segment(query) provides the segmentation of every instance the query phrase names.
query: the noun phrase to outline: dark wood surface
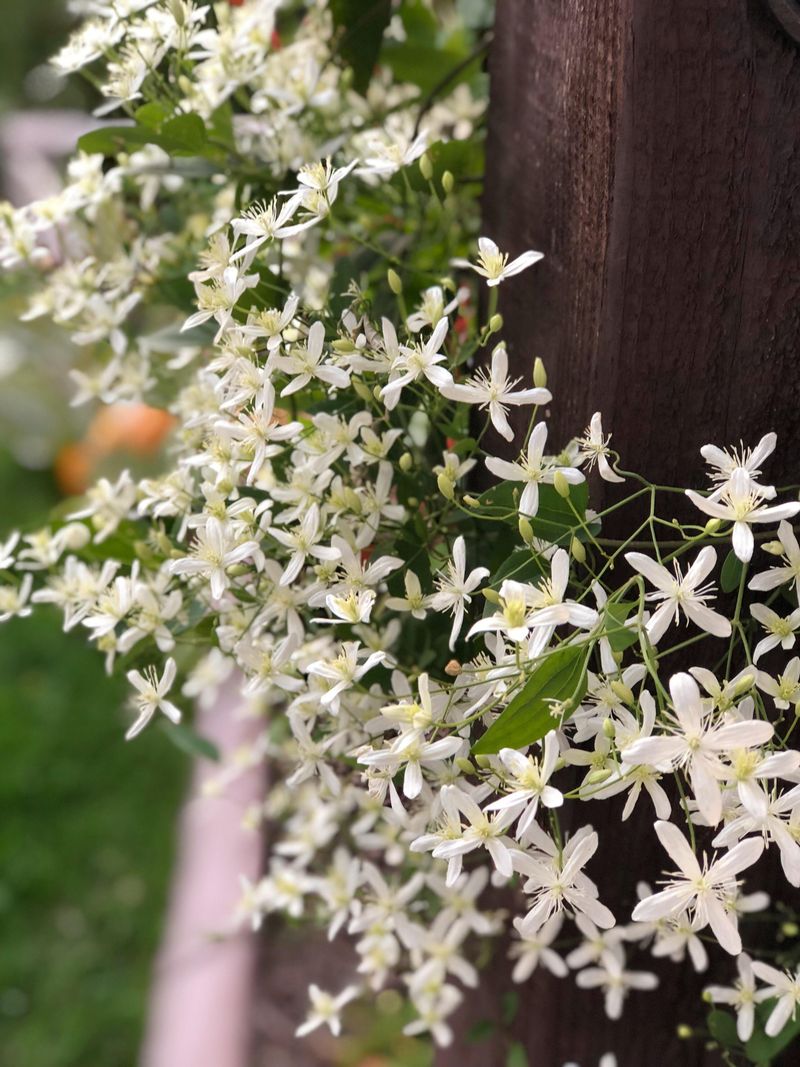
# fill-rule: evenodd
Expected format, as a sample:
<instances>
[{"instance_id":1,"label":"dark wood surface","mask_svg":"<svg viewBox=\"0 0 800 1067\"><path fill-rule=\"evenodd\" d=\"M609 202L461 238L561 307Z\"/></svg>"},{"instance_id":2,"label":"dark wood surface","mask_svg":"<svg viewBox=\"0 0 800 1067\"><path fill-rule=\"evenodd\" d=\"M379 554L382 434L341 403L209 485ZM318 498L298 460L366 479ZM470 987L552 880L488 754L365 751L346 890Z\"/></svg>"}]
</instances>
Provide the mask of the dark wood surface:
<instances>
[{"instance_id":1,"label":"dark wood surface","mask_svg":"<svg viewBox=\"0 0 800 1067\"><path fill-rule=\"evenodd\" d=\"M800 447L800 53L761 0L500 0L490 68L492 82L484 232L513 255L532 247L546 253L544 262L501 286L500 304L513 367L526 376L536 355L545 359L555 400L549 418L554 448L582 429L599 408L626 465L663 484L703 484L699 447L706 442L753 444L766 430L779 430L779 454L765 471L777 484L796 482ZM522 990L522 1007L514 1029L527 1048L531 1067L559 1067L569 1060L595 1067L603 1051L616 1049L620 1067L709 1067L720 1062L715 1053L676 1039L675 1023L702 1021L697 999L703 984L687 967L667 965L656 994L631 993L621 1023L606 1020L599 995L579 992L572 981L536 976ZM652 834L652 817L642 801L643 821L619 822L621 802L582 806L576 817L600 831L602 858L591 865L604 899L624 923L630 915L636 878L657 879L665 859ZM510 967L500 960L465 1009L462 1021L497 1016ZM436 1061L443 1067L504 1067L503 1043L459 1044ZM649 967L646 957L637 956L631 966Z\"/></svg>"}]
</instances>

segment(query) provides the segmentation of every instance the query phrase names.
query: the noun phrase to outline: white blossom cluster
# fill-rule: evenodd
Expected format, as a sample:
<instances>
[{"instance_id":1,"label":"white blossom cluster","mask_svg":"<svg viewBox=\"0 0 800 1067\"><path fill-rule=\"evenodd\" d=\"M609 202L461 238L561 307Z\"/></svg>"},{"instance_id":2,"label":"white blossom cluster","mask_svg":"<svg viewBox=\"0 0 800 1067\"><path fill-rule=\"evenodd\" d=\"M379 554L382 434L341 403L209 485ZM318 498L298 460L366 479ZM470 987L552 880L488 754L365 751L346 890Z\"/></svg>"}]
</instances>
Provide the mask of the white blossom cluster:
<instances>
[{"instance_id":1,"label":"white blossom cluster","mask_svg":"<svg viewBox=\"0 0 800 1067\"><path fill-rule=\"evenodd\" d=\"M47 602L63 610L65 630L81 626L112 667L123 664L135 693L131 738L160 712L176 723L193 698L206 701L234 671L264 734L217 782L222 789L242 767L266 760L279 770L277 783L255 820L269 822L265 877L244 889L240 917L257 927L273 913L325 924L330 938L350 937L358 955L357 979L335 995L311 985L311 1011L299 1034L325 1023L338 1033L342 1008L360 993L400 983L416 1013L406 1032L452 1042L451 1015L478 980L479 946L489 937L508 952L514 981L525 982L538 967L602 993L609 1017L618 1019L630 992L654 989L658 978L632 957L689 958L697 972L709 968L709 944L739 958L739 985L709 989L712 1000L737 1006L742 1041L752 1034L755 1003L774 999L766 1033L779 1034L800 1002L798 976L744 955L739 921L770 904L752 875L764 852L775 852L789 886L800 887L800 751L790 745L800 703L800 657L791 655L800 621L800 551L792 523L800 500L761 481L777 439L770 433L752 450L702 449L711 474L706 491L686 491L705 524L674 524L659 514L682 488L656 486L621 468L597 413L584 433L555 452L544 420L552 398L540 362L528 383L515 377L496 308L497 287L542 258L532 250L512 259L484 236L470 257L475 195L434 170L432 142L470 134L480 106L456 89L419 117L419 95L380 71L364 99L348 89L343 67L332 61L332 26L326 3L308 5L290 40L275 42L278 13L298 14L301 5L264 0L202 8L181 0L83 4L90 16L56 60L66 71L112 54L98 87L113 104L153 103L155 72L175 53L192 73L177 83L186 110L207 120L229 100L239 101L232 151L267 176L194 178L154 144L106 166L102 155L78 156L60 198L2 215L0 255L6 266L43 261L42 232L55 229L66 247L33 302L107 359L78 377L81 397L163 399L178 420L168 469L157 477L101 479L68 519L0 545L0 621ZM591 876L594 854L613 845L592 828L593 804L610 800L620 819L651 819L670 873L659 887L641 886L633 914L614 914ZM165 280L184 269L196 296L176 331L149 332ZM603 537L604 519L625 495L645 508L642 523L621 540ZM416 250L445 256L432 266L392 238L417 211ZM607 482L615 502L596 512L587 507L587 476ZM279 177L286 187L248 202L247 191ZM181 228L164 229L165 203L184 213ZM383 213L371 229L362 214L377 203ZM358 264L379 249L377 272ZM481 476L498 484L478 496Z\"/></svg>"}]
</instances>

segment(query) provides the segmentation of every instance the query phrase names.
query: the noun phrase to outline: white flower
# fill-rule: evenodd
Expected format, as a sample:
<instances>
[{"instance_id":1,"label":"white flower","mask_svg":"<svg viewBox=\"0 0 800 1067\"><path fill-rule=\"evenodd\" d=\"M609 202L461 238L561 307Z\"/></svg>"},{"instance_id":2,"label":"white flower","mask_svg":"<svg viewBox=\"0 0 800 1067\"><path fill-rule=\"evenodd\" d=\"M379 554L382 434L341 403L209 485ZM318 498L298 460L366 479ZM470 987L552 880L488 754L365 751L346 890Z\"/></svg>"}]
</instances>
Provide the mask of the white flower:
<instances>
[{"instance_id":1,"label":"white flower","mask_svg":"<svg viewBox=\"0 0 800 1067\"><path fill-rule=\"evenodd\" d=\"M756 683L759 689L772 696L776 707L780 709L786 709L792 704L800 702L800 659L796 655L787 664L783 673L778 676L777 680L767 673L760 670L756 672Z\"/></svg>"},{"instance_id":2,"label":"white flower","mask_svg":"<svg viewBox=\"0 0 800 1067\"><path fill-rule=\"evenodd\" d=\"M530 249L508 263L508 253L501 253L495 242L486 237L479 237L478 246L479 251L477 265L465 259L454 259L451 263L455 266L470 268L487 280L487 285L491 287L499 285L502 280L515 275L542 259L544 254Z\"/></svg>"},{"instance_id":3,"label":"white flower","mask_svg":"<svg viewBox=\"0 0 800 1067\"><path fill-rule=\"evenodd\" d=\"M147 668L144 673L134 669L127 673L127 679L139 694L135 699L139 713L136 720L126 733L126 740L130 740L141 732L159 709L164 714L174 723L179 723L181 719L181 712L176 706L165 698L173 683L176 675L176 663L170 656L166 661L161 678L159 678L154 667Z\"/></svg>"},{"instance_id":4,"label":"white flower","mask_svg":"<svg viewBox=\"0 0 800 1067\"><path fill-rule=\"evenodd\" d=\"M522 453L517 461L512 463L495 457L487 457L485 461L487 468L498 477L509 481L526 483L519 504L519 513L529 517L535 517L538 511L539 501L538 485L542 483L551 484L557 470L569 484L577 484L584 481L584 475L574 467L564 466L557 466L554 460L544 458L544 449L547 437L547 427L545 423L539 423L534 428L530 436L526 451Z\"/></svg>"},{"instance_id":5,"label":"white flower","mask_svg":"<svg viewBox=\"0 0 800 1067\"><path fill-rule=\"evenodd\" d=\"M785 562L784 566L774 567L753 576L748 584L748 588L755 591L769 591L787 582L794 581L796 594L800 599L800 547L791 524L783 520L779 523L778 532L778 537L780 544L783 548L782 558Z\"/></svg>"},{"instance_id":6,"label":"white flower","mask_svg":"<svg viewBox=\"0 0 800 1067\"><path fill-rule=\"evenodd\" d=\"M419 310L408 316L406 323L409 330L415 333L424 328L431 328L443 317L449 316L469 294L469 290L465 288L459 290L451 301L445 303L444 291L441 286L432 286L421 292Z\"/></svg>"},{"instance_id":7,"label":"white flower","mask_svg":"<svg viewBox=\"0 0 800 1067\"><path fill-rule=\"evenodd\" d=\"M448 860L447 884L452 885L460 873L464 855L478 848L486 848L498 872L508 879L513 871L512 865L511 842L505 834L516 813L507 811L491 816L484 813L472 797L456 786L446 785L441 790L440 796L448 827L446 838L433 846L432 851L434 857ZM425 850L429 843L422 844L423 839L418 839L416 850ZM467 820L467 827L462 826L461 816Z\"/></svg>"},{"instance_id":8,"label":"white flower","mask_svg":"<svg viewBox=\"0 0 800 1067\"><path fill-rule=\"evenodd\" d=\"M701 585L716 565L717 556L714 547L708 546L701 550L684 576L678 561L673 561L674 573L642 553L630 552L625 554L625 558L630 565L656 587L657 592L647 594L646 600L662 602L649 619L645 626L650 642L656 645L672 622L678 622L681 613L700 628L718 637L728 637L731 633L731 625L728 619L706 606L706 600L713 596L714 584Z\"/></svg>"},{"instance_id":9,"label":"white flower","mask_svg":"<svg viewBox=\"0 0 800 1067\"><path fill-rule=\"evenodd\" d=\"M462 628L466 604L471 603L472 595L485 577L489 575L489 569L485 567L474 568L467 576L466 569L466 550L463 536L458 536L453 544L452 559L448 561L446 571L439 573L436 577L437 592L431 597L430 604L434 611L451 611L453 619L449 643L450 650L454 648L456 640Z\"/></svg>"},{"instance_id":10,"label":"white flower","mask_svg":"<svg viewBox=\"0 0 800 1067\"><path fill-rule=\"evenodd\" d=\"M513 791L486 806L487 811L508 809L521 816L517 828L517 836L522 838L534 820L540 803L546 808L556 808L563 805L563 794L548 783L560 754L556 733L551 731L542 741L543 753L541 760L509 748L502 748L498 758L511 775L506 781Z\"/></svg>"},{"instance_id":11,"label":"white flower","mask_svg":"<svg viewBox=\"0 0 800 1067\"><path fill-rule=\"evenodd\" d=\"M764 627L768 635L760 640L753 651L753 663L757 662L761 656L779 645L785 650L793 649L796 641L796 636L795 632L800 625L800 608L796 609L787 616L781 616L766 605L757 603L750 606L751 615Z\"/></svg>"},{"instance_id":12,"label":"white flower","mask_svg":"<svg viewBox=\"0 0 800 1067\"><path fill-rule=\"evenodd\" d=\"M578 442L581 456L587 461L591 468L596 462L600 476L604 481L619 483L625 479L614 471L608 461L609 451L608 444L612 434L604 435L602 429L601 412L595 412L592 417L589 426L582 437Z\"/></svg>"},{"instance_id":13,"label":"white flower","mask_svg":"<svg viewBox=\"0 0 800 1067\"><path fill-rule=\"evenodd\" d=\"M442 317L437 324L428 340L423 344L412 347L400 346L398 359L392 369L389 383L381 389L381 395L388 411L395 408L403 388L423 376L439 389L445 386L450 386L453 382L451 373L440 365L447 357L440 350L446 336L449 324L447 318Z\"/></svg>"},{"instance_id":14,"label":"white flower","mask_svg":"<svg viewBox=\"0 0 800 1067\"><path fill-rule=\"evenodd\" d=\"M771 1037L778 1036L790 1019L794 1020L800 1000L800 968L793 974L789 971L781 971L761 961L753 961L752 969L756 976L768 984L767 988L759 991L758 1000L777 998L777 1002L770 1015L765 1027L766 1034Z\"/></svg>"},{"instance_id":15,"label":"white flower","mask_svg":"<svg viewBox=\"0 0 800 1067\"><path fill-rule=\"evenodd\" d=\"M661 769L673 769L678 766L686 767L699 810L712 826L718 824L722 813L720 782L728 778L729 770L721 761L721 756L737 749L746 749L766 743L775 732L771 724L761 721L726 722L718 720L704 708L696 682L688 673L678 673L671 677L669 685L675 712L667 734L639 739L626 748L624 758L627 765L646 764Z\"/></svg>"},{"instance_id":16,"label":"white flower","mask_svg":"<svg viewBox=\"0 0 800 1067\"><path fill-rule=\"evenodd\" d=\"M421 620L426 617L428 607L432 606L433 596L423 594L419 578L414 571L407 570L404 575L405 597L388 597L385 605L392 610L410 613L415 618Z\"/></svg>"},{"instance_id":17,"label":"white flower","mask_svg":"<svg viewBox=\"0 0 800 1067\"><path fill-rule=\"evenodd\" d=\"M582 869L598 848L598 834L585 826L571 837L563 849L558 849L549 837L541 830L532 837L538 852L533 853L513 852L513 867L526 878L523 887L524 892L533 896L533 906L524 917L516 917L513 924L522 937L529 938L552 916L568 908L586 915L599 927L609 928L615 925L615 917L598 899L597 887L586 875ZM539 829L533 824L531 831Z\"/></svg>"},{"instance_id":18,"label":"white flower","mask_svg":"<svg viewBox=\"0 0 800 1067\"><path fill-rule=\"evenodd\" d=\"M309 330L306 345L294 345L288 355L274 357L274 365L285 374L292 377L292 381L282 389L280 396L288 396L304 388L315 378L335 388L347 388L351 377L346 370L330 363L322 363L325 332L325 328L322 322L316 320Z\"/></svg>"},{"instance_id":19,"label":"white flower","mask_svg":"<svg viewBox=\"0 0 800 1067\"><path fill-rule=\"evenodd\" d=\"M568 973L568 968L564 960L550 946L557 937L563 924L563 914L557 914L550 919L531 937L512 942L508 952L509 958L517 960L512 972L512 981L516 983L525 983L540 965L557 977L565 977Z\"/></svg>"},{"instance_id":20,"label":"white flower","mask_svg":"<svg viewBox=\"0 0 800 1067\"><path fill-rule=\"evenodd\" d=\"M280 586L290 585L299 574L308 555L321 560L334 561L341 557L338 549L320 544L324 534L324 526L321 521L319 506L315 503L310 506L299 525L291 530L283 530L274 526L269 527L268 532L276 540L291 551L292 555L280 579Z\"/></svg>"},{"instance_id":21,"label":"white flower","mask_svg":"<svg viewBox=\"0 0 800 1067\"><path fill-rule=\"evenodd\" d=\"M763 851L764 846L761 840L753 838L742 841L720 858L709 863L705 856L702 868L685 838L677 827L668 822L656 821L655 829L661 843L679 869L675 876L665 889L640 901L634 909L632 916L635 921L650 922L674 916L691 907L694 913L694 927L698 930L709 924L722 949L735 956L741 952L741 941L735 917L726 908L726 901L737 884L736 875L756 863Z\"/></svg>"},{"instance_id":22,"label":"white flower","mask_svg":"<svg viewBox=\"0 0 800 1067\"><path fill-rule=\"evenodd\" d=\"M436 765L463 749L465 743L463 739L457 736L445 737L435 741L425 741L422 730L409 730L399 735L388 748L363 754L358 757L358 762L368 767L376 767L380 770L388 770L393 777L401 766L405 767L402 789L405 796L409 799L415 799L422 791L423 780L422 767L429 765Z\"/></svg>"},{"instance_id":23,"label":"white flower","mask_svg":"<svg viewBox=\"0 0 800 1067\"><path fill-rule=\"evenodd\" d=\"M768 523L790 518L800 512L800 501L790 502L778 505L766 506L762 502L768 497L754 485L746 471L738 466L733 472L729 481L720 497L704 497L691 490L686 490L686 495L700 510L714 518L733 522L732 544L736 556L745 563L751 559L754 545L754 538L750 525L756 523Z\"/></svg>"},{"instance_id":24,"label":"white flower","mask_svg":"<svg viewBox=\"0 0 800 1067\"><path fill-rule=\"evenodd\" d=\"M10 569L13 565L14 561L14 550L20 538L20 533L15 531L2 543L0 543L0 570Z\"/></svg>"},{"instance_id":25,"label":"white flower","mask_svg":"<svg viewBox=\"0 0 800 1067\"><path fill-rule=\"evenodd\" d=\"M13 617L26 617L30 615L33 609L28 604L33 582L33 574L27 573L19 585L0 585L0 623L7 621Z\"/></svg>"},{"instance_id":26,"label":"white flower","mask_svg":"<svg viewBox=\"0 0 800 1067\"><path fill-rule=\"evenodd\" d=\"M348 986L340 993L334 996L321 989L316 984L311 984L308 989L311 1006L305 1022L296 1029L295 1033L296 1037L303 1037L323 1025L327 1025L333 1035L338 1036L341 1031L341 1023L340 1014L345 1006L360 995L361 989L356 986Z\"/></svg>"},{"instance_id":27,"label":"white flower","mask_svg":"<svg viewBox=\"0 0 800 1067\"><path fill-rule=\"evenodd\" d=\"M578 987L586 989L602 987L605 993L605 1011L608 1018L615 1020L621 1017L625 998L630 989L651 990L658 986L658 977L650 972L630 971L624 970L624 962L616 952L607 951L601 956L598 967L589 967L579 972L576 977Z\"/></svg>"},{"instance_id":28,"label":"white flower","mask_svg":"<svg viewBox=\"0 0 800 1067\"><path fill-rule=\"evenodd\" d=\"M546 388L531 388L517 391L513 390L521 379L508 379L508 355L504 344L499 344L493 349L489 374L484 368L478 369L472 377L465 382L442 387L441 392L446 398L465 403L479 405L482 410L488 409L491 421L496 430L508 441L513 439L513 431L506 417L506 409L509 405L548 404L553 396Z\"/></svg>"},{"instance_id":29,"label":"white flower","mask_svg":"<svg viewBox=\"0 0 800 1067\"><path fill-rule=\"evenodd\" d=\"M777 441L777 436L773 431L763 436L755 448L727 451L710 444L701 447L701 454L712 469L710 476L712 481L720 483L714 494L720 494L737 469L745 473L759 493L766 498L772 498L776 495L773 487L757 486L756 481L760 474L760 465L774 451Z\"/></svg>"},{"instance_id":30,"label":"white flower","mask_svg":"<svg viewBox=\"0 0 800 1067\"><path fill-rule=\"evenodd\" d=\"M258 557L261 551L258 542L250 540L238 544L231 529L215 517L208 517L206 524L196 531L195 540L190 549L192 555L170 562L170 571L174 574L201 575L209 581L211 594L214 599L219 599L229 587L230 581L227 570L248 557Z\"/></svg>"},{"instance_id":31,"label":"white flower","mask_svg":"<svg viewBox=\"0 0 800 1067\"><path fill-rule=\"evenodd\" d=\"M240 442L249 462L248 485L255 481L267 459L273 458L281 453L283 443L297 438L303 428L301 423L294 421L282 424L274 415L275 393L272 383L267 381L261 390L251 411L241 412L234 421L227 419L218 420L216 428L228 432L232 438Z\"/></svg>"},{"instance_id":32,"label":"white flower","mask_svg":"<svg viewBox=\"0 0 800 1067\"><path fill-rule=\"evenodd\" d=\"M713 1003L734 1006L737 1018L737 1035L740 1041L746 1043L752 1035L754 1027L755 1007L757 999L755 979L751 958L743 952L737 958L738 978L733 987L711 986L706 989L705 993Z\"/></svg>"}]
</instances>

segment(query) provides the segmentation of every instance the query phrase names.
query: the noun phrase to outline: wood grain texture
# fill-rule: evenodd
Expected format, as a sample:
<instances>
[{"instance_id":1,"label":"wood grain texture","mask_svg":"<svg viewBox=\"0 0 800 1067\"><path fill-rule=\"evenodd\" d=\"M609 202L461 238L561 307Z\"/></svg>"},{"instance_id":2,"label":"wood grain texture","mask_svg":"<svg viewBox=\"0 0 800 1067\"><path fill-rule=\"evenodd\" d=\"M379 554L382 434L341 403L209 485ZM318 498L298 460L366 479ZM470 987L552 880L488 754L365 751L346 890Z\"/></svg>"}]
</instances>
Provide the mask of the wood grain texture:
<instances>
[{"instance_id":1,"label":"wood grain texture","mask_svg":"<svg viewBox=\"0 0 800 1067\"><path fill-rule=\"evenodd\" d=\"M545 359L555 400L548 418L554 450L586 425L598 408L626 464L662 484L703 484L699 447L705 442L753 444L766 430L780 430L779 453L766 472L778 484L797 481L800 406L800 54L761 0L499 0L490 72L492 81L484 232L513 256L530 247L546 252L544 262L501 286L500 301L512 366L526 376L536 355ZM676 1039L675 1023L703 1021L697 997L704 984L688 967L668 965L657 994L630 994L621 1023L606 1020L598 995L576 991L573 980L537 975L525 986L514 1033L526 1046L531 1067L559 1067L567 1061L595 1067L603 1051L616 1049L620 1067L704 1067L720 1063L716 1053ZM582 807L576 817L599 831L602 851L589 870L621 922L629 918L637 878L655 882L666 860L653 836L650 812L620 828L621 801ZM501 992L509 987L507 962L499 961L468 1001L460 1021L499 1017ZM503 1067L506 1052L500 1042L454 1049L437 1060L442 1067ZM651 967L641 955L631 965Z\"/></svg>"}]
</instances>

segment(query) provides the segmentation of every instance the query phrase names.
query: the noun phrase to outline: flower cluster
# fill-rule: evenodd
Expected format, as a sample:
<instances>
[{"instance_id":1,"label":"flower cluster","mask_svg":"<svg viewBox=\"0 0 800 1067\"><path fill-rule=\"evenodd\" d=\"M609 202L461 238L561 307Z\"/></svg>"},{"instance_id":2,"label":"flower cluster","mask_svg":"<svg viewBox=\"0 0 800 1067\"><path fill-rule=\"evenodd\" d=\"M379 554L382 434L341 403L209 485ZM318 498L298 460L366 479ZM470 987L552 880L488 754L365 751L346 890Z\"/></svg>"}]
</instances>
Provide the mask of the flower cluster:
<instances>
[{"instance_id":1,"label":"flower cluster","mask_svg":"<svg viewBox=\"0 0 800 1067\"><path fill-rule=\"evenodd\" d=\"M74 161L62 195L1 216L0 256L6 265L52 263L31 310L66 323L98 363L76 374L81 399L161 401L178 417L168 464L158 476L102 479L68 517L2 545L1 620L48 602L62 609L65 629L82 627L112 668L122 665L136 693L132 738L160 713L174 721L236 673L251 712L264 718L263 734L241 763L269 760L281 773L260 815L272 824L265 876L244 889L240 917L256 927L274 913L325 923L329 936L354 939L359 983L332 994L311 985L311 1012L298 1034L325 1023L338 1032L342 1007L361 993L399 983L416 1012L406 1032L451 1042L450 1017L478 976L479 945L489 937L508 952L515 982L525 982L537 967L602 992L608 1016L619 1018L626 998L658 984L645 955L709 967L709 943L739 957L741 984L709 995L738 1007L742 1040L752 1033L754 1003L775 997L766 1032L777 1035L796 1010L797 978L740 954L746 917L769 906L765 893L744 890L764 852L775 852L789 885L800 886L800 752L790 744L800 700L800 657L790 657L799 623L800 553L792 524L800 503L759 480L777 440L771 433L750 452L703 448L711 476L706 492L686 491L704 523L680 525L660 517L663 503L684 492L621 469L598 413L573 441L552 443L544 416L553 399L542 363L516 376L496 306L497 288L542 258L531 249L512 259L478 231L471 174L481 79L447 86L437 100L381 69L362 97L338 54L342 39L328 5L255 0L236 6L136 0L99 5L56 59L62 71L106 62L99 90L137 120ZM591 873L607 842L592 828L592 810L604 799L625 819L651 820L671 872L663 888L642 887L631 915L614 912ZM644 511L628 537L605 537L604 520L625 498ZM395 56L411 31L402 4L386 35ZM59 263L41 242L53 230L64 239ZM180 87L181 109L170 112L163 84ZM605 490L600 509L589 508L589 483ZM766 552L779 565L750 571ZM223 767L220 788L237 773Z\"/></svg>"}]
</instances>

